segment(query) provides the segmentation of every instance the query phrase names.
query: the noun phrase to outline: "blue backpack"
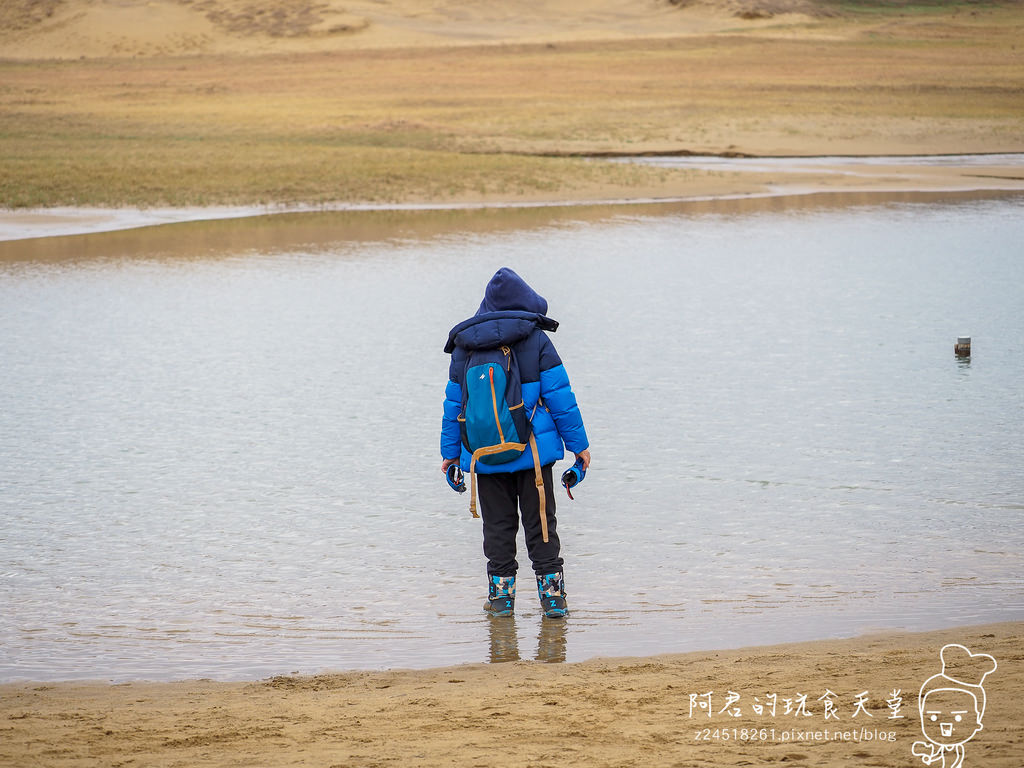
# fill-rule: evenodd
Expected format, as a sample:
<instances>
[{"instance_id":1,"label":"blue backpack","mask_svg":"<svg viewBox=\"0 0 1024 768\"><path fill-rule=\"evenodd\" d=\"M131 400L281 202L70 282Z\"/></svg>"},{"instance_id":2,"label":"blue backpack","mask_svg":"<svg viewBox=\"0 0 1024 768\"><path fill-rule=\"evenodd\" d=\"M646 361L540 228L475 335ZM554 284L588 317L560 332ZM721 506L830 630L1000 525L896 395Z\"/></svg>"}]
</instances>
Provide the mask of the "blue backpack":
<instances>
[{"instance_id":1,"label":"blue backpack","mask_svg":"<svg viewBox=\"0 0 1024 768\"><path fill-rule=\"evenodd\" d=\"M463 444L475 459L487 464L499 464L514 460L526 450L532 430L532 424L525 412L522 396L520 372L511 348L503 346L491 349L472 350L467 357L462 398L462 412L458 419L460 424Z\"/></svg>"},{"instance_id":2,"label":"blue backpack","mask_svg":"<svg viewBox=\"0 0 1024 768\"><path fill-rule=\"evenodd\" d=\"M501 464L515 459L529 447L533 453L540 504L543 540L548 541L544 488L538 452L532 429L532 415L526 415L522 394L521 375L512 350L508 345L495 348L470 350L468 354L463 381L462 412L458 417L464 446L472 455L470 470L471 487L470 508L473 516L477 517L476 500L475 465L477 461L487 464Z\"/></svg>"}]
</instances>

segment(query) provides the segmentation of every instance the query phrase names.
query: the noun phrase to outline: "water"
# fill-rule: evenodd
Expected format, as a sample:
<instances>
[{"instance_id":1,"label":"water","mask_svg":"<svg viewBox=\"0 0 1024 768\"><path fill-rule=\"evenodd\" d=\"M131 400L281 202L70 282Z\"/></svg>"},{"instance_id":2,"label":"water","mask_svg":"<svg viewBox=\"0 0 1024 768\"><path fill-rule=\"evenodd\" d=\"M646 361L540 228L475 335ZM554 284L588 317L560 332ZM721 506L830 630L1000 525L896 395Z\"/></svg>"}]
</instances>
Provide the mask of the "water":
<instances>
[{"instance_id":1,"label":"water","mask_svg":"<svg viewBox=\"0 0 1024 768\"><path fill-rule=\"evenodd\" d=\"M994 172L1010 168L1014 169L1024 167L1024 153L947 155L857 156L767 157L681 156L654 156L617 158L614 162L643 164L671 168L683 168L716 171L740 171L748 173L809 173L817 175L858 176L877 178L879 165L890 168L890 174L912 178L921 176L921 169L958 168ZM1007 176L1009 182L1019 181L1017 177ZM999 178L999 176L986 175L987 179ZM967 179L972 174L964 173Z\"/></svg>"},{"instance_id":2,"label":"water","mask_svg":"<svg viewBox=\"0 0 1024 768\"><path fill-rule=\"evenodd\" d=\"M175 227L8 245L0 273L0 680L246 678L331 669L417 667L520 657L556 661L843 636L881 628L925 629L1024 617L1024 389L1024 199L724 212L681 206L562 212L338 214ZM541 621L528 581L523 583L516 622L489 622L480 611L485 587L478 524L440 475L437 439L447 357L441 351L449 327L474 311L486 279L500 265L512 265L545 295L561 328L553 337L571 376L591 435L594 464L573 503L561 494L558 506L572 616L564 625ZM962 334L973 336L973 359L958 363L951 347Z\"/></svg>"}]
</instances>

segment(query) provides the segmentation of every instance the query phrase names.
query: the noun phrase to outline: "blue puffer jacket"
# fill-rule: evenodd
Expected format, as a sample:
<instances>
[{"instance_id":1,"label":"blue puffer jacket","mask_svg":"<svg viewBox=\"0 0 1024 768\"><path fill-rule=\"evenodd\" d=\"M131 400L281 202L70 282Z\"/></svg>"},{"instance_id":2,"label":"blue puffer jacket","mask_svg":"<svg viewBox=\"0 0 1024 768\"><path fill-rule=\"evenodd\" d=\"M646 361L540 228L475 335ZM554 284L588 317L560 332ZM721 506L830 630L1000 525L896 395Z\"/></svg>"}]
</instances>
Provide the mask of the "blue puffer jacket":
<instances>
[{"instance_id":1,"label":"blue puffer jacket","mask_svg":"<svg viewBox=\"0 0 1024 768\"><path fill-rule=\"evenodd\" d=\"M465 368L468 350L506 345L512 347L521 375L524 406L527 413L533 413L533 428L541 464L545 466L564 457L563 445L575 454L589 447L583 420L566 372L556 351L545 331L556 331L558 323L546 316L547 302L510 268L502 268L493 276L486 289L484 298L476 315L456 325L450 332L445 351L452 355L444 402L440 448L443 459L459 459L463 471L469 471L471 455L462 443L458 417L461 413ZM480 473L512 472L534 467L532 452L528 450L514 460L501 464L476 463L475 470Z\"/></svg>"}]
</instances>

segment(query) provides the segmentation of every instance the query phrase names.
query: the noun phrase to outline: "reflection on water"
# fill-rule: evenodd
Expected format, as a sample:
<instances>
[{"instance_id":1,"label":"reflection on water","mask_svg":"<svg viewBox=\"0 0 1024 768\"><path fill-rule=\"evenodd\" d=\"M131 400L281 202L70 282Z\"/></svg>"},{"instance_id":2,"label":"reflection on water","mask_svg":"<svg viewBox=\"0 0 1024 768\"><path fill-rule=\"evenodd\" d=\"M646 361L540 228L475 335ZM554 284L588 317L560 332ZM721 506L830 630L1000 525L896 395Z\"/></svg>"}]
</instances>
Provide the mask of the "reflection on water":
<instances>
[{"instance_id":1,"label":"reflection on water","mask_svg":"<svg viewBox=\"0 0 1024 768\"><path fill-rule=\"evenodd\" d=\"M489 641L488 662L493 663L501 663L524 660L532 660L544 663L559 663L566 661L568 628L571 618L553 620L543 619L536 623L531 622L530 627L536 629L536 652L532 656L520 654L520 630L514 617L488 617Z\"/></svg>"},{"instance_id":2,"label":"reflection on water","mask_svg":"<svg viewBox=\"0 0 1024 768\"><path fill-rule=\"evenodd\" d=\"M411 667L518 658L545 661L675 651L848 634L884 627L924 628L1022 617L1024 467L1024 317L1021 200L952 203L717 210L680 206L562 211L330 214L166 228L0 245L0 511L0 679L254 677L342 668ZM474 310L487 277L502 263L515 267L545 294L561 326L555 339L577 389L593 442L594 466L573 500L557 499L571 616L567 622L542 621L536 600L522 594L514 621L490 620L480 609L486 588L478 525L436 469L440 400L448 360L440 351L450 325ZM951 348L958 334L973 336L972 359L957 362Z\"/></svg>"},{"instance_id":3,"label":"reflection on water","mask_svg":"<svg viewBox=\"0 0 1024 768\"><path fill-rule=\"evenodd\" d=\"M518 634L514 616L499 620L493 617L488 621L490 648L488 662L493 663L501 663L521 660L518 643Z\"/></svg>"},{"instance_id":4,"label":"reflection on water","mask_svg":"<svg viewBox=\"0 0 1024 768\"><path fill-rule=\"evenodd\" d=\"M973 192L922 192L916 191L815 193L798 196L777 196L697 200L629 205L582 205L471 209L288 213L209 221L204 220L109 232L102 235L45 237L23 240L0 240L0 263L62 263L92 260L205 260L282 252L298 253L330 247L348 253L354 244L402 243L444 239L453 235L460 238L512 233L529 228L572 226L609 220L632 210L646 214L727 215L813 210L834 210L856 205L872 205L881 202L904 203L939 203L951 201L1005 199L1007 193L981 190Z\"/></svg>"}]
</instances>

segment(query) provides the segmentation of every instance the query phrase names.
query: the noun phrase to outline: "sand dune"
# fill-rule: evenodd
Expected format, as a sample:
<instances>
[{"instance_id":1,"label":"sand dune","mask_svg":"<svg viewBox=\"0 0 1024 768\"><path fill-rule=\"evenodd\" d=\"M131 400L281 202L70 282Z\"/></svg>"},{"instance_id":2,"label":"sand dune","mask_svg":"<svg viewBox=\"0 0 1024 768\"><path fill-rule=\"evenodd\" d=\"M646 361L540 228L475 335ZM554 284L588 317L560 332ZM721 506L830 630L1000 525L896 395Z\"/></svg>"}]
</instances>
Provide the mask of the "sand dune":
<instances>
[{"instance_id":1,"label":"sand dune","mask_svg":"<svg viewBox=\"0 0 1024 768\"><path fill-rule=\"evenodd\" d=\"M29 59L196 54L249 54L320 51L377 47L607 39L708 33L731 29L762 29L806 20L816 7L811 0L542 0L484 3L471 0L182 0L5 0L0 11L0 57Z\"/></svg>"}]
</instances>

